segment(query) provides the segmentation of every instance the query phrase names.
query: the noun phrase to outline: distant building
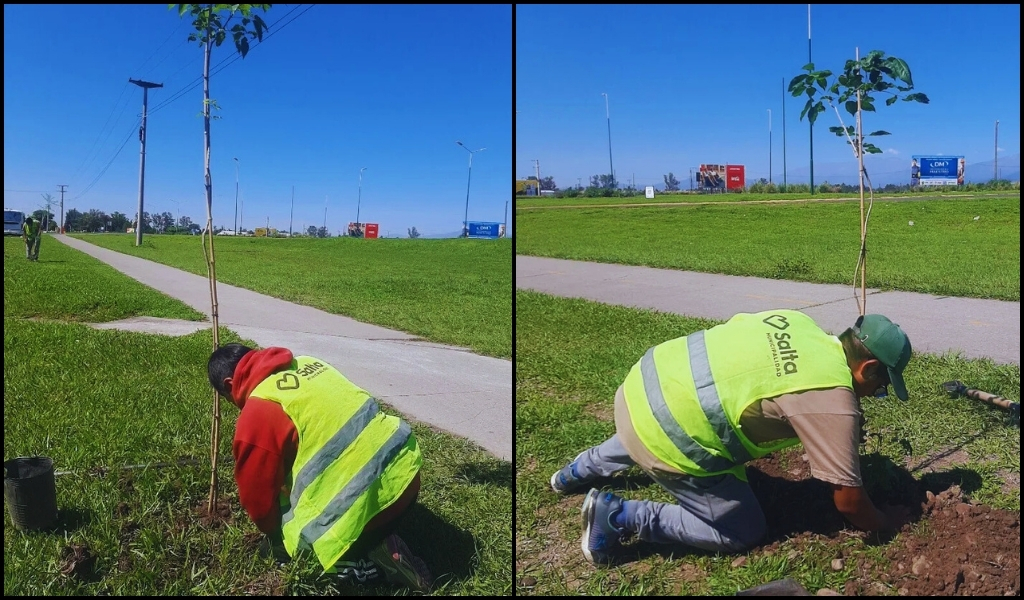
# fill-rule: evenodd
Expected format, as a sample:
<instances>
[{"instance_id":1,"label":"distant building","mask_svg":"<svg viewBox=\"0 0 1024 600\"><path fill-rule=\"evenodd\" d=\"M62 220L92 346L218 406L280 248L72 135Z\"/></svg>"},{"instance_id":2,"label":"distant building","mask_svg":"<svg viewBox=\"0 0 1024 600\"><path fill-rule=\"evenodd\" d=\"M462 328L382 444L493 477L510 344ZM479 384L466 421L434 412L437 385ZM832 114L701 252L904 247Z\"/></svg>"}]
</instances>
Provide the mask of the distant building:
<instances>
[{"instance_id":1,"label":"distant building","mask_svg":"<svg viewBox=\"0 0 1024 600\"><path fill-rule=\"evenodd\" d=\"M529 179L525 180L516 180L515 185L515 195L537 196L539 191L539 182L534 179Z\"/></svg>"}]
</instances>

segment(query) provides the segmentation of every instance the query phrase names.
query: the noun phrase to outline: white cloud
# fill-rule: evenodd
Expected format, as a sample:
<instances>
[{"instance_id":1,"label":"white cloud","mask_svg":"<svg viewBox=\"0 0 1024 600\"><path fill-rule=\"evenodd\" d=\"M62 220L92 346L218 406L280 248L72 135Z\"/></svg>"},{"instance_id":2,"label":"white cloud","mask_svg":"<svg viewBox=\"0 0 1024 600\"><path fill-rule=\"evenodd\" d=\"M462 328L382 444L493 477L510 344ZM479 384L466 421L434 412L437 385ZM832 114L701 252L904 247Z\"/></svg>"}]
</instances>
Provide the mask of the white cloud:
<instances>
[{"instance_id":1,"label":"white cloud","mask_svg":"<svg viewBox=\"0 0 1024 600\"><path fill-rule=\"evenodd\" d=\"M1005 152L1004 148L998 147L997 148L997 152Z\"/></svg>"},{"instance_id":2,"label":"white cloud","mask_svg":"<svg viewBox=\"0 0 1024 600\"><path fill-rule=\"evenodd\" d=\"M894 155L898 155L899 153L898 151L892 148L888 149L887 152Z\"/></svg>"}]
</instances>

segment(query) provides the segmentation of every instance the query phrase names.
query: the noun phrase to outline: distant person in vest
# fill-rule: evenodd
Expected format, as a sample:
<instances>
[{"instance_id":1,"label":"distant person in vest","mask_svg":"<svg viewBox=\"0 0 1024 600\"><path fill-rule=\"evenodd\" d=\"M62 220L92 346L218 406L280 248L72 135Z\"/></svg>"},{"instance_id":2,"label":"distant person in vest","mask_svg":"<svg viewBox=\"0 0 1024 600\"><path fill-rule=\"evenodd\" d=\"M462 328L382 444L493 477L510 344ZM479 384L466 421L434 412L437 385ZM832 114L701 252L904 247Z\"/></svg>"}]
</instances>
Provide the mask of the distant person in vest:
<instances>
[{"instance_id":1,"label":"distant person in vest","mask_svg":"<svg viewBox=\"0 0 1024 600\"><path fill-rule=\"evenodd\" d=\"M551 487L560 494L589 488L589 482L638 465L677 500L675 504L625 500L612 493L590 489L583 503L582 551L592 564L611 563L624 535L634 534L646 542L687 545L715 552L741 552L754 546L766 533L766 520L746 477L744 463L802 442L812 476L830 484L836 508L855 526L868 531L896 530L909 520L909 509L899 506L877 508L864 491L859 460L862 420L859 397L885 395L890 384L901 401L908 398L902 374L912 354L908 336L886 317L874 314L863 316L837 338L824 332L809 316L793 310L776 310L753 314L738 314L723 324L651 347L632 369L616 393L614 413L617 432L610 439L579 454L573 462L551 476Z\"/></svg>"},{"instance_id":2,"label":"distant person in vest","mask_svg":"<svg viewBox=\"0 0 1024 600\"><path fill-rule=\"evenodd\" d=\"M396 584L427 592L432 582L426 566L395 533L397 521L415 501L420 487L421 452L409 425L399 418L382 413L375 399L321 359L293 355L291 351L277 347L255 350L234 342L212 352L207 370L212 387L241 408L232 445L240 502L267 540L277 559L286 560L301 551L312 551L327 573L336 574L342 581L354 584Z\"/></svg>"},{"instance_id":3,"label":"distant person in vest","mask_svg":"<svg viewBox=\"0 0 1024 600\"><path fill-rule=\"evenodd\" d=\"M37 261L39 246L37 242L40 235L40 227L38 222L32 217L27 217L22 226L22 236L26 246L26 258L31 261Z\"/></svg>"}]
</instances>

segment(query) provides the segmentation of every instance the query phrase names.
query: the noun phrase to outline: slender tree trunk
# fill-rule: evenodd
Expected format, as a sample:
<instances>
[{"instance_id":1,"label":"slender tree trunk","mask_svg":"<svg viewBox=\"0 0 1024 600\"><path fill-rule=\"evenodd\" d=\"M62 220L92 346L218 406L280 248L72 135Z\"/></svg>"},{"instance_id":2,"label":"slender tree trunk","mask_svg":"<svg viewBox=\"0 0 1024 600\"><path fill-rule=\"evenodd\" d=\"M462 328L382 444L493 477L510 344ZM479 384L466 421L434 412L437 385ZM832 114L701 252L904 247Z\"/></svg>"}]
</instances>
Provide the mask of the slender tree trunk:
<instances>
[{"instance_id":1,"label":"slender tree trunk","mask_svg":"<svg viewBox=\"0 0 1024 600\"><path fill-rule=\"evenodd\" d=\"M866 313L866 225L864 207L864 165L863 160L864 146L862 125L861 94L858 88L857 95L857 129L856 133L859 146L858 151L859 167L861 238L861 247L860 251L861 265L861 299L860 312L862 316ZM859 63L859 47L856 51L856 59Z\"/></svg>"},{"instance_id":2,"label":"slender tree trunk","mask_svg":"<svg viewBox=\"0 0 1024 600\"><path fill-rule=\"evenodd\" d=\"M204 131L205 153L205 183L207 199L207 231L208 245L207 260L211 300L212 338L213 350L219 349L219 323L215 265L214 242L212 219L212 179L210 169L210 118L209 73L211 54L211 33L208 29L205 49L204 64ZM208 511L211 516L215 513L218 483L217 473L218 451L220 431L219 395L215 389L213 393L213 409L211 453L211 479L208 502Z\"/></svg>"}]
</instances>

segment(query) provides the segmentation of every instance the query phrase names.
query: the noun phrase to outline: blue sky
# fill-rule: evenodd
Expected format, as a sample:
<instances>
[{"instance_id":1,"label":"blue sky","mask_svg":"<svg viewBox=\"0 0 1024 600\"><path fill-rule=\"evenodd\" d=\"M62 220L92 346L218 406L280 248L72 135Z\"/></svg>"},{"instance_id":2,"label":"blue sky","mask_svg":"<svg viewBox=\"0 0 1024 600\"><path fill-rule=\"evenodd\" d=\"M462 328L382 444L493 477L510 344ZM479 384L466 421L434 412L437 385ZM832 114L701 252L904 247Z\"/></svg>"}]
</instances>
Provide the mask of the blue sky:
<instances>
[{"instance_id":1,"label":"blue sky","mask_svg":"<svg viewBox=\"0 0 1024 600\"><path fill-rule=\"evenodd\" d=\"M468 220L503 221L510 180L512 115L512 5L444 6L275 5L263 18L271 27L264 42L211 78L211 96L222 107L211 133L215 224L233 228L237 156L244 227L270 226L287 230L293 184L295 188L294 228L323 224L326 201L328 228L334 233L356 220L360 167L363 171L359 218L380 224L380 234L403 235L414 225L423 235L460 232L466 203L469 154L454 142L487 149L473 157ZM164 83L164 88L150 91L145 184L146 211L180 213L206 223L201 84L162 107L202 75L202 48L186 41L191 21L162 5L4 6L4 206L32 210L42 202L40 191L57 194L57 184L68 184L65 209L120 211L134 216L138 200L139 156L138 120L142 107L142 89L126 81L131 78ZM236 54L230 39L213 53L212 68Z\"/></svg>"},{"instance_id":2,"label":"blue sky","mask_svg":"<svg viewBox=\"0 0 1024 600\"><path fill-rule=\"evenodd\" d=\"M635 172L636 185L663 185L662 175L671 171L688 188L691 168L703 163L746 165L747 181L768 175L770 158L774 181L783 180L783 89L808 61L808 5L589 5L585 6L519 5L516 12L516 177L535 174L533 159L540 159L541 176L553 175L560 188L608 171L609 163L604 92L608 94L614 169L620 182L628 182ZM1020 100L1020 5L877 5L811 5L812 57L817 67L839 72L858 46L862 56L875 48L908 61L916 90L928 94L931 104L901 103L865 115L865 132L883 129L893 133L878 144L886 153L867 157L869 172L899 171L908 180L911 155L941 154L966 156L968 178L991 179L995 121L999 120L1000 165L1019 164ZM826 129L839 124L832 110L820 116L814 128L815 184L826 174L846 172L854 179L858 168L849 147ZM789 182L808 181L809 126L797 119L805 101L785 94L787 171ZM769 108L772 112L772 149L769 155Z\"/></svg>"}]
</instances>

